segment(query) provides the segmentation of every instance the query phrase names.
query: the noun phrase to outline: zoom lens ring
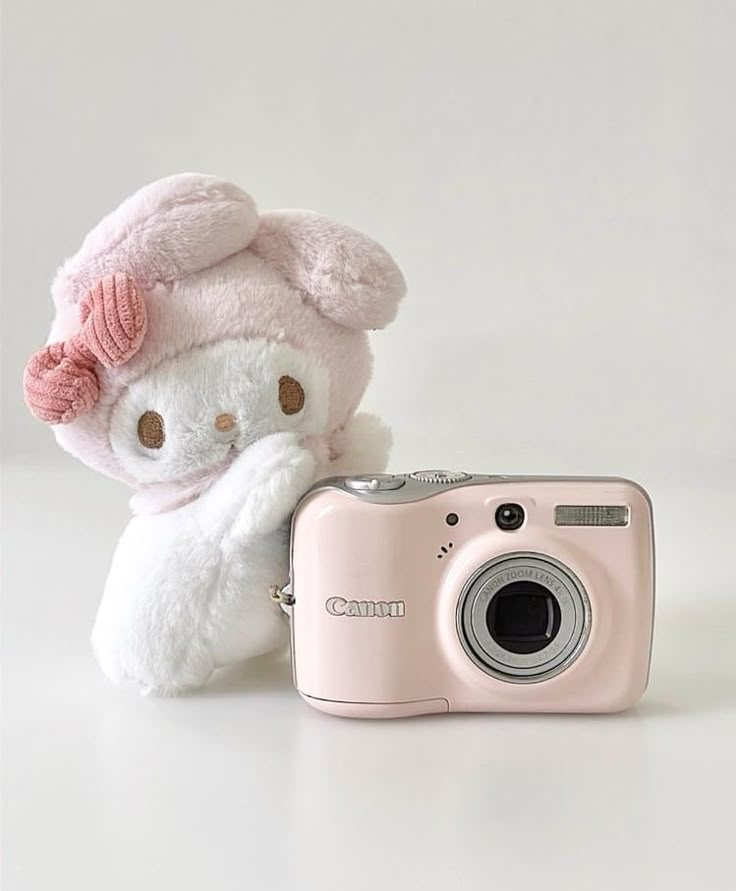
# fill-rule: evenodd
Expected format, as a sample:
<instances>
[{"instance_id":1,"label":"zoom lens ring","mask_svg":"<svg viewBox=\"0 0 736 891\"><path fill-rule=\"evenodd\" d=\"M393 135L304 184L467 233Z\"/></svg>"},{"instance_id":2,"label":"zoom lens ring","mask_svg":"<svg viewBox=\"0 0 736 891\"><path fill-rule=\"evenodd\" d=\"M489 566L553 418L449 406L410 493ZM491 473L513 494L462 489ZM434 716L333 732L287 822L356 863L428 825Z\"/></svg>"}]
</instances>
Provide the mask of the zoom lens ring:
<instances>
[{"instance_id":1,"label":"zoom lens ring","mask_svg":"<svg viewBox=\"0 0 736 891\"><path fill-rule=\"evenodd\" d=\"M503 680L515 683L535 683L550 678L566 669L580 654L589 636L591 623L590 601L582 584L572 571L554 558L535 553L518 552L493 559L479 568L464 585L458 604L457 615L457 626L461 644L472 661L486 673ZM546 589L557 601L561 614L560 628L547 646L532 653L518 653L505 649L495 640L487 626L486 618L491 600L509 585L520 580L532 581Z\"/></svg>"}]
</instances>

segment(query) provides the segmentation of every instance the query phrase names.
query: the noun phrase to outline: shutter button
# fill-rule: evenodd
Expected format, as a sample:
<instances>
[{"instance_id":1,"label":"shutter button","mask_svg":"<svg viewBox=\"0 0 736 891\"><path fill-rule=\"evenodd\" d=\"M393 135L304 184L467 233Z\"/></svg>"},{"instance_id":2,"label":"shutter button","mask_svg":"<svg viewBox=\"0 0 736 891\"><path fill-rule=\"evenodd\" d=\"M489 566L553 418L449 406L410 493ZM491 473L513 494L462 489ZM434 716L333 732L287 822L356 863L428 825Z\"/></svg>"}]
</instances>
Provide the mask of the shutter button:
<instances>
[{"instance_id":1,"label":"shutter button","mask_svg":"<svg viewBox=\"0 0 736 891\"><path fill-rule=\"evenodd\" d=\"M397 489L401 487L405 484L405 480L400 477L389 474L376 474L353 477L345 480L345 486L349 489L362 493L367 493Z\"/></svg>"}]
</instances>

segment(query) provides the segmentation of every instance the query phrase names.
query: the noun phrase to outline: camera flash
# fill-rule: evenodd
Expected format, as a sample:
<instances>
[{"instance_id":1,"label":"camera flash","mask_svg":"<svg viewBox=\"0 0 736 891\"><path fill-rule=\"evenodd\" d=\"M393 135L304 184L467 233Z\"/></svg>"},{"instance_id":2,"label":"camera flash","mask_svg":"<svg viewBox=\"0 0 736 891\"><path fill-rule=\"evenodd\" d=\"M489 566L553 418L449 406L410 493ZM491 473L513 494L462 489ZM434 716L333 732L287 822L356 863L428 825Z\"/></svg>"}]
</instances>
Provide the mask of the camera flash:
<instances>
[{"instance_id":1,"label":"camera flash","mask_svg":"<svg viewBox=\"0 0 736 891\"><path fill-rule=\"evenodd\" d=\"M628 506L606 505L556 505L555 510L555 525L560 526L618 527L628 526L630 510Z\"/></svg>"}]
</instances>

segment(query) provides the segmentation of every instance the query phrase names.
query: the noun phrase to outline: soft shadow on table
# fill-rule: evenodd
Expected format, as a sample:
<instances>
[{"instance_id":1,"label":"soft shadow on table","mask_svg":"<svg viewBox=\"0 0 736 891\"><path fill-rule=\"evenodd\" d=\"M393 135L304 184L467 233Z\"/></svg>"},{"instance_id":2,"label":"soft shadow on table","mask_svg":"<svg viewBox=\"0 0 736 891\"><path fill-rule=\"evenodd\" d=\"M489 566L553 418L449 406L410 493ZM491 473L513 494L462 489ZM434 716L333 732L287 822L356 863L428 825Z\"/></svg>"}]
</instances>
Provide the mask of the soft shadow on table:
<instances>
[{"instance_id":1,"label":"soft shadow on table","mask_svg":"<svg viewBox=\"0 0 736 891\"><path fill-rule=\"evenodd\" d=\"M203 697L212 698L293 691L291 667L288 655L282 654L270 654L218 670L203 689L188 692L184 695L188 697Z\"/></svg>"}]
</instances>

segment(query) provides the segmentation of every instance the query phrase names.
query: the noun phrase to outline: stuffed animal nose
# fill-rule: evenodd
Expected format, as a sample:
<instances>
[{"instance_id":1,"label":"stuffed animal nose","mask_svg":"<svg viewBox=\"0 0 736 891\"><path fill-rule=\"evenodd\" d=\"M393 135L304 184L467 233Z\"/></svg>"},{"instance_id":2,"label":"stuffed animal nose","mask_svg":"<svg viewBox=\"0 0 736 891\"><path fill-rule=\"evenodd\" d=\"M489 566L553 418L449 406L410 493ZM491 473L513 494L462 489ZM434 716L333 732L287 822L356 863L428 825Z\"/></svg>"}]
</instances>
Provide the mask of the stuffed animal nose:
<instances>
[{"instance_id":1,"label":"stuffed animal nose","mask_svg":"<svg viewBox=\"0 0 736 891\"><path fill-rule=\"evenodd\" d=\"M234 416L228 413L222 413L215 418L214 425L215 429L219 432L230 432L235 426L236 422Z\"/></svg>"}]
</instances>

